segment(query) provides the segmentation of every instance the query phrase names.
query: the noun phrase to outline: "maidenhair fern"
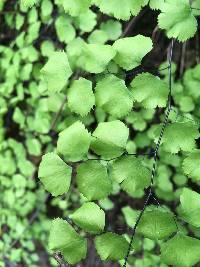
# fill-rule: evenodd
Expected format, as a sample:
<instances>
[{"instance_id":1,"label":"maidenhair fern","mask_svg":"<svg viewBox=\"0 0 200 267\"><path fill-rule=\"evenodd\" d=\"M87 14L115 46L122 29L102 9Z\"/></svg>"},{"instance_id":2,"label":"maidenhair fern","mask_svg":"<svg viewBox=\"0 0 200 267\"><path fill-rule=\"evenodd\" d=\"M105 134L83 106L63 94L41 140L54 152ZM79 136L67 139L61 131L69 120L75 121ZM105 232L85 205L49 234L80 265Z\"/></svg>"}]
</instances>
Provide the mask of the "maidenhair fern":
<instances>
[{"instance_id":1,"label":"maidenhair fern","mask_svg":"<svg viewBox=\"0 0 200 267\"><path fill-rule=\"evenodd\" d=\"M63 259L70 264L76 264L87 257L87 240L93 240L97 252L102 261L110 260L117 261L123 266L139 266L132 255L137 256L137 246L134 238L143 238L151 244L151 240L156 243L161 252L159 266L171 266L190 267L200 262L199 218L200 214L200 194L184 186L188 177L199 186L200 176L200 154L196 140L200 137L197 124L191 119L180 120L172 114L172 104L178 107L183 112L192 112L199 101L199 66L185 72L183 79L183 86L175 80L172 62L173 42L185 42L197 33L197 19L198 11L186 0L60 0L54 2L60 13L54 20L56 37L62 45L54 47L50 38L42 43L41 52L46 59L40 72L40 80L38 81L39 95L48 96L48 107L57 115L51 127L46 116L40 113L40 109L45 109L46 102L42 103L36 116L28 119L30 127L37 128L44 133L54 130L59 131L58 137L53 136L54 148L52 146L42 158L39 168L38 176L45 189L54 197L75 191L75 197L81 199L76 208L67 212L67 218L55 218L50 229L49 247L52 252L61 252ZM127 28L122 31L122 21L129 21L128 30L132 26L137 15L149 7L158 12L158 28L163 31L169 39L173 38L168 54L168 62L164 69L157 73L144 70L137 73L138 68L155 47L155 41L145 35L126 36ZM109 228L109 221L106 212L111 208L109 196L114 195L118 198L120 190L131 198L147 196L142 210L127 206L123 207L120 219L124 217L126 224L133 229L131 242L128 233L120 234ZM31 45L40 27L34 19L35 6L41 10L43 22L50 20L54 6L50 1L22 1L23 10L32 10L28 20L34 21L26 41ZM175 184L182 188L175 194L176 202L180 201L180 205L173 211L166 205L159 204L156 198L162 196L167 201L171 200L169 192L174 189L171 181L172 167L182 169L182 174L173 177ZM19 107L14 110L14 121L24 128L25 118ZM27 143L28 150L35 155L39 154L41 149L34 139ZM21 81L27 81L33 66L27 64L21 73ZM155 125L151 127L157 114L165 114ZM183 225L187 225L188 229L196 228L193 238L188 230L183 230ZM64 121L57 126L57 122L64 111ZM31 51L33 62L37 54L32 46ZM29 50L22 53L25 60L29 56ZM178 153L184 156L183 162L177 157ZM18 17L18 28L24 23ZM38 69L34 69L35 75L39 75ZM36 93L30 88L33 98ZM22 42L18 36L18 47ZM38 118L42 123L37 127ZM197 9L200 2L195 1ZM142 132L149 126L147 133ZM130 81L126 78L130 73ZM166 161L171 167L165 166ZM197 108L194 113L199 114ZM151 146L147 151L146 146ZM100 13L103 18L101 22Z\"/></svg>"}]
</instances>

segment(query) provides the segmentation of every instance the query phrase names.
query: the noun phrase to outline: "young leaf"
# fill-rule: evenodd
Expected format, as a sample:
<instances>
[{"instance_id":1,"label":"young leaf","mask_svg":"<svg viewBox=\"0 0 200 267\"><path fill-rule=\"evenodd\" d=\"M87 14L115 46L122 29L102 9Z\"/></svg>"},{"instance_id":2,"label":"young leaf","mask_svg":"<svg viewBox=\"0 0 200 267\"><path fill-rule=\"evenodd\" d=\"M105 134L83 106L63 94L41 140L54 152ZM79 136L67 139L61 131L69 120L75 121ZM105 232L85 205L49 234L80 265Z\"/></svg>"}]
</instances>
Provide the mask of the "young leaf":
<instances>
[{"instance_id":1,"label":"young leaf","mask_svg":"<svg viewBox=\"0 0 200 267\"><path fill-rule=\"evenodd\" d=\"M200 90L198 90L199 86L200 78L200 64L198 64L193 68L187 69L184 74L183 78L183 82L185 89L186 90L188 95L189 95L194 99L198 99L200 96Z\"/></svg>"},{"instance_id":2,"label":"young leaf","mask_svg":"<svg viewBox=\"0 0 200 267\"><path fill-rule=\"evenodd\" d=\"M39 140L35 138L31 138L26 140L26 144L28 151L30 155L39 156L41 155L41 145L39 141L37 141Z\"/></svg>"},{"instance_id":3,"label":"young leaf","mask_svg":"<svg viewBox=\"0 0 200 267\"><path fill-rule=\"evenodd\" d=\"M128 243L124 237L120 235L114 234L116 233L107 232L109 233L106 233L96 237L95 240L95 245L96 249L102 260L119 260L124 258L127 252L128 248Z\"/></svg>"},{"instance_id":4,"label":"young leaf","mask_svg":"<svg viewBox=\"0 0 200 267\"><path fill-rule=\"evenodd\" d=\"M108 176L106 167L101 164L101 163L94 161L89 161L79 165L77 169L77 174L76 179L78 187L79 192L80 192L89 200L95 200L102 199L106 197L111 193L112 189L112 185L111 181Z\"/></svg>"},{"instance_id":5,"label":"young leaf","mask_svg":"<svg viewBox=\"0 0 200 267\"><path fill-rule=\"evenodd\" d=\"M77 37L68 44L67 49L67 53L69 60L69 62L73 69L74 69L79 66L78 61L78 60L80 57L82 55L85 44L84 40L82 38L78 37Z\"/></svg>"},{"instance_id":6,"label":"young leaf","mask_svg":"<svg viewBox=\"0 0 200 267\"><path fill-rule=\"evenodd\" d=\"M114 21L116 20L108 19L110 20L106 20L106 22L102 22L100 26L100 29L104 31L104 33L105 31L107 35L109 39L109 40L113 40L113 41L118 39L122 33L122 26L120 22L118 21Z\"/></svg>"},{"instance_id":7,"label":"young leaf","mask_svg":"<svg viewBox=\"0 0 200 267\"><path fill-rule=\"evenodd\" d=\"M105 214L103 210L96 204L92 202L89 202L85 203L71 215L70 216L70 217L75 223L77 225L83 229L84 230L90 233L95 234L99 233L103 231L105 226Z\"/></svg>"},{"instance_id":8,"label":"young leaf","mask_svg":"<svg viewBox=\"0 0 200 267\"><path fill-rule=\"evenodd\" d=\"M39 0L21 0L22 5L27 8L30 8L34 6L38 1Z\"/></svg>"},{"instance_id":9,"label":"young leaf","mask_svg":"<svg viewBox=\"0 0 200 267\"><path fill-rule=\"evenodd\" d=\"M75 80L72 85L68 91L67 95L68 99L68 105L71 111L72 111L83 116L87 115L95 104L95 99L92 88L92 82L88 80L83 78L79 78L79 80Z\"/></svg>"},{"instance_id":10,"label":"young leaf","mask_svg":"<svg viewBox=\"0 0 200 267\"><path fill-rule=\"evenodd\" d=\"M115 18L123 20L129 20L131 15L137 15L143 6L145 6L148 2L148 0L139 0L135 1L129 0L108 0L110 1L104 0L95 0L94 3L100 8L101 12L115 17Z\"/></svg>"},{"instance_id":11,"label":"young leaf","mask_svg":"<svg viewBox=\"0 0 200 267\"><path fill-rule=\"evenodd\" d=\"M65 221L59 218L53 220L52 225L50 231L49 244L49 248L54 251L61 251L61 253L65 260L70 264L74 264L78 262L86 257L87 247L87 241L77 233L71 225Z\"/></svg>"},{"instance_id":12,"label":"young leaf","mask_svg":"<svg viewBox=\"0 0 200 267\"><path fill-rule=\"evenodd\" d=\"M168 38L176 38L180 41L183 42L192 37L195 35L197 28L197 21L192 13L192 11L190 7L190 2L187 0L166 0L161 7L161 12L162 12L158 17L158 23L160 28L166 30Z\"/></svg>"},{"instance_id":13,"label":"young leaf","mask_svg":"<svg viewBox=\"0 0 200 267\"><path fill-rule=\"evenodd\" d=\"M94 30L90 35L88 38L88 42L92 44L105 44L108 40L108 36L106 32L102 30Z\"/></svg>"},{"instance_id":14,"label":"young leaf","mask_svg":"<svg viewBox=\"0 0 200 267\"><path fill-rule=\"evenodd\" d=\"M158 240L163 239L168 237L174 233L178 231L177 230L176 224L173 217L173 214L167 211L163 208L156 207L150 206L144 213L138 226L137 232L141 234L150 239L156 239Z\"/></svg>"},{"instance_id":15,"label":"young leaf","mask_svg":"<svg viewBox=\"0 0 200 267\"><path fill-rule=\"evenodd\" d=\"M181 214L184 220L190 224L196 227L200 227L200 219L199 221L200 215L200 194L187 188L184 188L181 195L180 194L181 210Z\"/></svg>"},{"instance_id":16,"label":"young leaf","mask_svg":"<svg viewBox=\"0 0 200 267\"><path fill-rule=\"evenodd\" d=\"M92 44L85 44L82 54L79 59L79 65L85 70L91 73L99 73L103 72L108 64L114 57L116 53L114 49L110 45Z\"/></svg>"},{"instance_id":17,"label":"young leaf","mask_svg":"<svg viewBox=\"0 0 200 267\"><path fill-rule=\"evenodd\" d=\"M75 24L77 28L79 27L81 31L86 32L91 32L97 23L97 14L91 10L89 8L88 11L80 14L79 16L74 19Z\"/></svg>"},{"instance_id":18,"label":"young leaf","mask_svg":"<svg viewBox=\"0 0 200 267\"><path fill-rule=\"evenodd\" d=\"M53 42L49 41L45 40L47 41L43 41L41 45L41 54L45 57L50 57L50 56L54 51L55 47L54 49L54 45Z\"/></svg>"},{"instance_id":19,"label":"young leaf","mask_svg":"<svg viewBox=\"0 0 200 267\"><path fill-rule=\"evenodd\" d=\"M65 16L60 16L56 19L55 26L55 27L58 38L61 42L69 43L71 41L75 38L76 34L75 30L71 23L69 18Z\"/></svg>"},{"instance_id":20,"label":"young leaf","mask_svg":"<svg viewBox=\"0 0 200 267\"><path fill-rule=\"evenodd\" d=\"M101 156L106 159L110 159L122 155L125 150L129 134L129 130L125 125L124 123L118 120L115 120L115 121L99 123L96 129L93 133L93 137L91 145L91 148L96 154Z\"/></svg>"},{"instance_id":21,"label":"young leaf","mask_svg":"<svg viewBox=\"0 0 200 267\"><path fill-rule=\"evenodd\" d=\"M200 150L194 150L185 158L182 165L184 173L190 177L193 181L199 182L200 180Z\"/></svg>"},{"instance_id":22,"label":"young leaf","mask_svg":"<svg viewBox=\"0 0 200 267\"><path fill-rule=\"evenodd\" d=\"M64 8L65 12L69 13L72 17L74 16L78 16L82 13L86 12L89 8L91 4L91 0L62 0L62 4Z\"/></svg>"},{"instance_id":23,"label":"young leaf","mask_svg":"<svg viewBox=\"0 0 200 267\"><path fill-rule=\"evenodd\" d=\"M168 125L165 131L163 138L163 148L167 151L172 153L176 153L180 151L180 150L188 152L192 151L195 147L195 139L197 139L200 135L197 126L191 122L186 122L182 123L176 122L169 125Z\"/></svg>"},{"instance_id":24,"label":"young leaf","mask_svg":"<svg viewBox=\"0 0 200 267\"><path fill-rule=\"evenodd\" d=\"M44 79L47 84L48 89L50 93L53 93L60 92L67 83L68 80L72 74L72 71L69 64L68 59L68 58L65 52L53 52L49 58L48 62L45 65L42 69L41 72L43 75Z\"/></svg>"},{"instance_id":25,"label":"young leaf","mask_svg":"<svg viewBox=\"0 0 200 267\"><path fill-rule=\"evenodd\" d=\"M81 160L85 157L88 152L91 140L91 136L85 128L85 126L79 121L77 121L70 126L66 129L59 133L59 136L57 144L57 150L67 158L68 160L73 161L77 161Z\"/></svg>"},{"instance_id":26,"label":"young leaf","mask_svg":"<svg viewBox=\"0 0 200 267\"><path fill-rule=\"evenodd\" d=\"M131 111L133 104L133 102L131 98L130 93L127 88L124 81L113 75L108 75L98 82L96 86L95 91L96 105L100 107L111 115L118 118L124 117L126 115Z\"/></svg>"},{"instance_id":27,"label":"young leaf","mask_svg":"<svg viewBox=\"0 0 200 267\"><path fill-rule=\"evenodd\" d=\"M133 156L123 156L112 163L111 168L111 178L117 182L122 184L121 185L122 189L126 191L127 193L131 195L136 191L140 189L142 189L142 190L150 185L150 171L144 166L143 166L141 161L137 158Z\"/></svg>"},{"instance_id":28,"label":"young leaf","mask_svg":"<svg viewBox=\"0 0 200 267\"><path fill-rule=\"evenodd\" d=\"M46 18L48 19L51 14L53 10L53 5L51 1L52 0L42 0L41 7L41 14L42 18Z\"/></svg>"},{"instance_id":29,"label":"young leaf","mask_svg":"<svg viewBox=\"0 0 200 267\"><path fill-rule=\"evenodd\" d=\"M199 263L200 259L200 240L181 234L176 234L176 235L165 243L164 242L161 246L161 260L168 265L172 266L183 267L189 267L193 266L198 263Z\"/></svg>"},{"instance_id":30,"label":"young leaf","mask_svg":"<svg viewBox=\"0 0 200 267\"><path fill-rule=\"evenodd\" d=\"M132 80L131 85L132 90L131 90L133 97L134 100L142 104L143 107L151 109L152 108L161 107L165 107L167 102L168 90L168 86L166 82L158 77L155 76L149 73L143 73L138 75Z\"/></svg>"},{"instance_id":31,"label":"young leaf","mask_svg":"<svg viewBox=\"0 0 200 267\"><path fill-rule=\"evenodd\" d=\"M148 37L142 36L143 35L139 35L132 37L128 37L117 40L113 45L113 48L117 51L116 55L114 59L117 64L121 67L126 70L130 70L140 65L143 58L146 54L152 50L153 46L152 40Z\"/></svg>"},{"instance_id":32,"label":"young leaf","mask_svg":"<svg viewBox=\"0 0 200 267\"><path fill-rule=\"evenodd\" d=\"M71 181L71 176L72 168L65 163L60 157L53 153L46 153L42 158L39 168L38 176L47 191L51 193L53 196L57 196L61 195L69 190L70 185Z\"/></svg>"}]
</instances>

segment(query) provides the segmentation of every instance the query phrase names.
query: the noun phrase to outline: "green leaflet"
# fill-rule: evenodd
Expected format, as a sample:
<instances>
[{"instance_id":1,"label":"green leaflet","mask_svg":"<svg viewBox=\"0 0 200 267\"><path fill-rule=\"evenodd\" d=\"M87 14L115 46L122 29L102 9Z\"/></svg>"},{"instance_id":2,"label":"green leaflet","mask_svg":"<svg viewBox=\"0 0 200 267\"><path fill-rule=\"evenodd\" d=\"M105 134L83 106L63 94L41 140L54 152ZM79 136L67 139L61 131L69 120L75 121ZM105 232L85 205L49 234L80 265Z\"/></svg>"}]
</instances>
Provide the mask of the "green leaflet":
<instances>
[{"instance_id":1,"label":"green leaflet","mask_svg":"<svg viewBox=\"0 0 200 267\"><path fill-rule=\"evenodd\" d=\"M124 258L127 252L128 248L128 243L124 237L120 235L118 235L114 233L109 232L107 233L106 233L96 237L95 240L95 245L96 249L102 260L119 260Z\"/></svg>"},{"instance_id":2,"label":"green leaflet","mask_svg":"<svg viewBox=\"0 0 200 267\"><path fill-rule=\"evenodd\" d=\"M200 63L193 68L186 70L183 77L183 83L185 87L185 89L190 96L195 100L199 98L200 94L199 89L198 91L200 80Z\"/></svg>"},{"instance_id":3,"label":"green leaflet","mask_svg":"<svg viewBox=\"0 0 200 267\"><path fill-rule=\"evenodd\" d=\"M194 111L195 105L193 101L192 97L188 96L184 96L182 97L181 97L179 101L180 109L181 111L186 112L191 112L193 109Z\"/></svg>"},{"instance_id":4,"label":"green leaflet","mask_svg":"<svg viewBox=\"0 0 200 267\"><path fill-rule=\"evenodd\" d=\"M85 70L91 73L99 73L103 72L108 64L114 57L116 53L112 46L108 45L94 44L85 44L85 46L83 48L83 52L80 57L78 62L79 66Z\"/></svg>"},{"instance_id":5,"label":"green leaflet","mask_svg":"<svg viewBox=\"0 0 200 267\"><path fill-rule=\"evenodd\" d=\"M68 43L74 39L76 35L75 29L74 28L71 23L70 19L66 16L60 16L56 19L55 26L56 32L59 40L62 42Z\"/></svg>"},{"instance_id":6,"label":"green leaflet","mask_svg":"<svg viewBox=\"0 0 200 267\"><path fill-rule=\"evenodd\" d=\"M183 123L177 122L168 125L165 131L163 138L163 146L164 150L172 153L176 153L180 151L180 150L188 152L192 151L195 147L195 139L197 139L200 135L197 126L191 122L185 122Z\"/></svg>"},{"instance_id":7,"label":"green leaflet","mask_svg":"<svg viewBox=\"0 0 200 267\"><path fill-rule=\"evenodd\" d=\"M100 26L100 29L104 31L107 35L109 39L109 40L113 40L113 41L118 39L122 33L122 26L120 22L119 21L115 21L115 20L110 19L105 22L102 22Z\"/></svg>"},{"instance_id":8,"label":"green leaflet","mask_svg":"<svg viewBox=\"0 0 200 267\"><path fill-rule=\"evenodd\" d=\"M191 10L189 1L185 0L166 0L161 7L161 12L162 12L158 17L158 22L159 26L161 29L165 29L167 32L167 36L170 38L176 38L181 42L183 42L192 37L195 35L197 28L197 21L193 15Z\"/></svg>"},{"instance_id":9,"label":"green leaflet","mask_svg":"<svg viewBox=\"0 0 200 267\"><path fill-rule=\"evenodd\" d=\"M126 222L129 227L132 228L134 226L138 216L138 211L136 210L134 210L128 206L122 208L122 212L124 216Z\"/></svg>"},{"instance_id":10,"label":"green leaflet","mask_svg":"<svg viewBox=\"0 0 200 267\"><path fill-rule=\"evenodd\" d=\"M84 125L79 121L77 121L67 128L60 133L59 132L59 136L57 144L57 148L58 152L62 154L70 161L78 161L84 159L88 152L91 140L91 136L88 132Z\"/></svg>"},{"instance_id":11,"label":"green leaflet","mask_svg":"<svg viewBox=\"0 0 200 267\"><path fill-rule=\"evenodd\" d=\"M43 56L45 56L49 57L52 53L53 51L54 53L54 46L52 42L48 41L43 41L41 47L41 52Z\"/></svg>"},{"instance_id":12,"label":"green leaflet","mask_svg":"<svg viewBox=\"0 0 200 267\"><path fill-rule=\"evenodd\" d=\"M160 240L164 239L168 237L177 231L175 220L172 213L168 211L164 208L155 206L151 206L147 207L141 219L137 228L137 233L142 235L147 238L154 240ZM139 215L140 211L131 209L131 208L127 206L122 209L125 219L129 227L133 227L134 226Z\"/></svg>"},{"instance_id":13,"label":"green leaflet","mask_svg":"<svg viewBox=\"0 0 200 267\"><path fill-rule=\"evenodd\" d=\"M62 0L62 4L64 8L65 12L69 13L72 16L79 16L81 12L82 13L86 12L89 8L91 4L91 0Z\"/></svg>"},{"instance_id":14,"label":"green leaflet","mask_svg":"<svg viewBox=\"0 0 200 267\"><path fill-rule=\"evenodd\" d=\"M88 39L88 42L92 44L105 44L108 40L108 36L106 32L102 30L94 30L90 35Z\"/></svg>"},{"instance_id":15,"label":"green leaflet","mask_svg":"<svg viewBox=\"0 0 200 267\"><path fill-rule=\"evenodd\" d=\"M192 7L196 8L200 8L200 1L198 0L194 0L192 3ZM193 9L192 11L193 15L198 16L200 15L200 10L197 10Z\"/></svg>"},{"instance_id":16,"label":"green leaflet","mask_svg":"<svg viewBox=\"0 0 200 267\"><path fill-rule=\"evenodd\" d=\"M131 98L130 93L127 88L124 81L113 75L108 75L98 82L95 88L95 94L96 104L99 108L100 107L111 115L118 118L124 117L126 115L131 111L133 104L133 102Z\"/></svg>"},{"instance_id":17,"label":"green leaflet","mask_svg":"<svg viewBox=\"0 0 200 267\"><path fill-rule=\"evenodd\" d=\"M84 230L90 233L96 234L101 232L104 230L105 224L105 214L104 212L99 206L92 202L89 202L85 203L71 215L70 216L71 219L80 227Z\"/></svg>"},{"instance_id":18,"label":"green leaflet","mask_svg":"<svg viewBox=\"0 0 200 267\"><path fill-rule=\"evenodd\" d=\"M60 94L61 93L57 94L54 94L48 97L47 102L48 107L49 111L55 112L59 112L58 111L63 102L65 102L65 98L64 94Z\"/></svg>"},{"instance_id":19,"label":"green leaflet","mask_svg":"<svg viewBox=\"0 0 200 267\"><path fill-rule=\"evenodd\" d=\"M131 195L136 191L138 190L142 190L150 185L150 176L151 178L150 172L142 163L139 159L133 156L124 156L114 161L111 165L111 178L117 182L122 184L121 185L122 189Z\"/></svg>"},{"instance_id":20,"label":"green leaflet","mask_svg":"<svg viewBox=\"0 0 200 267\"><path fill-rule=\"evenodd\" d=\"M113 45L113 48L117 51L116 55L114 59L117 64L121 67L126 70L130 70L140 65L143 58L146 54L152 50L153 46L152 40L148 37L142 36L143 35L139 35L132 37L128 37L117 40Z\"/></svg>"},{"instance_id":21,"label":"green leaflet","mask_svg":"<svg viewBox=\"0 0 200 267\"><path fill-rule=\"evenodd\" d=\"M87 10L89 11L80 14L78 17L76 17L74 21L76 26L80 28L81 31L86 32L91 32L97 23L97 17L96 13L95 13L89 9Z\"/></svg>"},{"instance_id":22,"label":"green leaflet","mask_svg":"<svg viewBox=\"0 0 200 267\"><path fill-rule=\"evenodd\" d=\"M149 73L143 73L138 75L132 80L131 85L132 90L131 90L133 97L134 100L142 104L143 107L151 109L152 108L161 107L165 107L167 103L168 90L168 86L166 82L158 77L155 76Z\"/></svg>"},{"instance_id":23,"label":"green leaflet","mask_svg":"<svg viewBox=\"0 0 200 267\"><path fill-rule=\"evenodd\" d=\"M46 153L42 158L42 160L39 167L38 176L47 191L51 193L53 196L57 196L61 195L69 190L71 179L72 168L65 163L60 157L53 153Z\"/></svg>"},{"instance_id":24,"label":"green leaflet","mask_svg":"<svg viewBox=\"0 0 200 267\"><path fill-rule=\"evenodd\" d=\"M79 80L75 80L71 86L67 93L68 101L68 105L71 111L81 115L82 116L84 116L88 114L95 104L95 99L92 88L92 82L88 80L83 78L79 78Z\"/></svg>"},{"instance_id":25,"label":"green leaflet","mask_svg":"<svg viewBox=\"0 0 200 267\"><path fill-rule=\"evenodd\" d=\"M165 1L166 0L150 0L149 3L150 8L154 10L161 10L163 5Z\"/></svg>"},{"instance_id":26,"label":"green leaflet","mask_svg":"<svg viewBox=\"0 0 200 267\"><path fill-rule=\"evenodd\" d=\"M112 189L112 185L111 181L108 176L106 167L104 166L100 163L96 161L91 160L81 164L78 166L77 171L76 179L79 192L80 192L89 200L94 200L103 199L109 195L111 193Z\"/></svg>"},{"instance_id":27,"label":"green leaflet","mask_svg":"<svg viewBox=\"0 0 200 267\"><path fill-rule=\"evenodd\" d=\"M25 117L22 111L17 107L16 107L13 114L13 120L20 125L21 128L23 128L25 123Z\"/></svg>"},{"instance_id":28,"label":"green leaflet","mask_svg":"<svg viewBox=\"0 0 200 267\"><path fill-rule=\"evenodd\" d=\"M199 263L200 259L200 240L181 234L178 234L165 243L161 245L161 258L163 262L169 265L175 266L178 267L189 267L193 266L198 263Z\"/></svg>"},{"instance_id":29,"label":"green leaflet","mask_svg":"<svg viewBox=\"0 0 200 267\"><path fill-rule=\"evenodd\" d=\"M193 150L184 160L182 166L184 173L190 177L193 181L199 182L200 180L200 150Z\"/></svg>"},{"instance_id":30,"label":"green leaflet","mask_svg":"<svg viewBox=\"0 0 200 267\"><path fill-rule=\"evenodd\" d=\"M39 141L37 141L39 140L35 138L31 138L26 140L26 144L29 154L36 156L39 156L41 153L41 145Z\"/></svg>"},{"instance_id":31,"label":"green leaflet","mask_svg":"<svg viewBox=\"0 0 200 267\"><path fill-rule=\"evenodd\" d=\"M190 224L196 227L200 227L200 219L199 221L200 213L200 194L187 188L184 188L181 195L180 194L181 210L181 214L184 220Z\"/></svg>"},{"instance_id":32,"label":"green leaflet","mask_svg":"<svg viewBox=\"0 0 200 267\"><path fill-rule=\"evenodd\" d=\"M129 20L130 16L133 15L137 15L143 6L145 6L148 2L148 0L139 0L135 1L129 0L108 0L110 1L104 0L95 0L94 3L100 8L101 12L115 17L115 18L125 20Z\"/></svg>"},{"instance_id":33,"label":"green leaflet","mask_svg":"<svg viewBox=\"0 0 200 267\"><path fill-rule=\"evenodd\" d=\"M164 208L160 207L155 207L151 206L145 211L138 226L137 232L141 234L150 239L156 239L158 240L163 239L168 237L177 231L176 223L175 222L172 213L165 210Z\"/></svg>"},{"instance_id":34,"label":"green leaflet","mask_svg":"<svg viewBox=\"0 0 200 267\"><path fill-rule=\"evenodd\" d=\"M42 69L41 72L43 76L46 83L47 83L48 91L51 93L60 92L63 88L67 84L68 80L72 74L72 71L69 64L68 59L68 58L65 52L53 52L50 57L48 61Z\"/></svg>"},{"instance_id":35,"label":"green leaflet","mask_svg":"<svg viewBox=\"0 0 200 267\"><path fill-rule=\"evenodd\" d=\"M43 19L48 19L50 17L53 10L53 5L51 1L49 0L42 0L41 7L41 14Z\"/></svg>"},{"instance_id":36,"label":"green leaflet","mask_svg":"<svg viewBox=\"0 0 200 267\"><path fill-rule=\"evenodd\" d=\"M50 231L49 244L49 248L54 251L61 251L62 254L65 260L70 264L74 264L78 262L86 257L87 247L87 241L77 233L71 225L65 221L59 218L53 220L52 225Z\"/></svg>"},{"instance_id":37,"label":"green leaflet","mask_svg":"<svg viewBox=\"0 0 200 267\"><path fill-rule=\"evenodd\" d=\"M27 8L30 8L35 5L38 1L39 0L21 0L22 5Z\"/></svg>"},{"instance_id":38,"label":"green leaflet","mask_svg":"<svg viewBox=\"0 0 200 267\"><path fill-rule=\"evenodd\" d=\"M69 59L70 64L72 67L73 70L75 68L78 67L78 60L83 51L85 44L84 40L82 38L78 37L77 37L68 44L67 54Z\"/></svg>"},{"instance_id":39,"label":"green leaflet","mask_svg":"<svg viewBox=\"0 0 200 267\"><path fill-rule=\"evenodd\" d=\"M129 134L129 130L125 125L124 123L118 120L115 120L115 121L99 123L92 135L93 137L91 145L91 149L98 155L102 156L102 158L109 159L120 156L124 153Z\"/></svg>"}]
</instances>

